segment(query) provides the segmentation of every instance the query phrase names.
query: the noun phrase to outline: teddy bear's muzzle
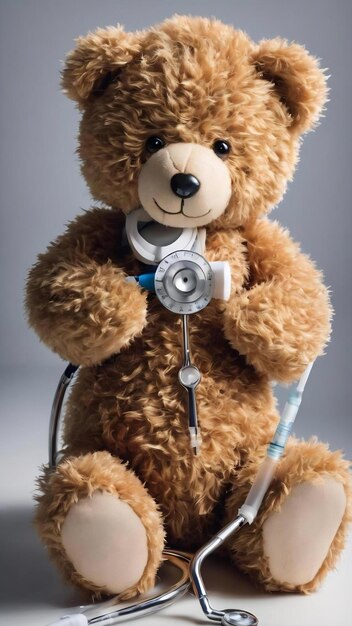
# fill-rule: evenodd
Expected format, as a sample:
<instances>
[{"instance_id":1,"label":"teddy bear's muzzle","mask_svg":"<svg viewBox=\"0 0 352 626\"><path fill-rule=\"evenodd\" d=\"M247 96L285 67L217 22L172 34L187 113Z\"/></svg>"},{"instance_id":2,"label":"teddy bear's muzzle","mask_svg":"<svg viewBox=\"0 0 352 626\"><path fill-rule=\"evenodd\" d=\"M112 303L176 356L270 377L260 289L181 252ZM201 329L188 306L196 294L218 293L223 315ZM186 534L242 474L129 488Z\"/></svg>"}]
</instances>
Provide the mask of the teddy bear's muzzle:
<instances>
[{"instance_id":1,"label":"teddy bear's muzzle","mask_svg":"<svg viewBox=\"0 0 352 626\"><path fill-rule=\"evenodd\" d=\"M231 180L229 170L225 162L218 157L212 149L198 144L187 143L170 144L154 153L141 168L138 181L138 192L142 206L153 219L165 225L178 228L203 226L220 216L228 205L231 195Z\"/></svg>"}]
</instances>

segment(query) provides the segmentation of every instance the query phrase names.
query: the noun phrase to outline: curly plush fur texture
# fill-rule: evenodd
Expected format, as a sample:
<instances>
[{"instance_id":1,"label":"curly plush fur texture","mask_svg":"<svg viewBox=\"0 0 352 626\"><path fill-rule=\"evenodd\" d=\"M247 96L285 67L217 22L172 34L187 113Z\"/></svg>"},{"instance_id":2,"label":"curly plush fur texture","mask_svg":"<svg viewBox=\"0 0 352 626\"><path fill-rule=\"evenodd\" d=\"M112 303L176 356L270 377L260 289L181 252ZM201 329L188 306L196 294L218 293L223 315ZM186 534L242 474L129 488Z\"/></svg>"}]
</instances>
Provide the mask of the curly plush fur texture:
<instances>
[{"instance_id":1,"label":"curly plush fur texture","mask_svg":"<svg viewBox=\"0 0 352 626\"><path fill-rule=\"evenodd\" d=\"M82 109L79 143L82 171L95 198L112 208L97 208L80 215L42 256L29 273L26 303L29 321L41 339L62 357L82 366L70 395L65 424L66 457L55 472L46 469L40 481L37 519L38 531L67 578L96 592L102 591L75 572L62 547L60 530L71 503L98 490L118 494L140 515L147 533L151 555L141 581L124 595L129 596L152 585L161 556L164 524L168 542L188 550L197 547L229 518L244 499L278 419L271 383L274 378L288 383L298 377L312 359L321 354L330 332L331 307L321 274L284 229L264 216L280 199L297 163L300 136L315 125L326 97L325 78L316 61L300 46L277 39L254 44L245 34L215 20L177 16L148 31L125 33L121 27L100 29L79 40L63 71L63 87ZM228 303L216 301L191 318L190 329L193 358L203 375L198 390L198 409L203 442L199 457L192 456L187 426L186 398L176 379L181 360L180 320L161 306L155 297L124 281L125 275L141 273L142 265L120 245L124 214L138 207L137 181L140 168L147 158L145 142L149 135L161 135L167 143L192 142L211 147L216 138L229 139L232 148L226 162L231 176L232 196L224 214L207 225L206 255L209 260L229 260L232 272L232 294ZM310 591L315 588L341 551L350 509L346 513L328 554L316 577L306 585L293 588L273 579L263 552L261 526L271 511L277 510L294 485L327 474L343 484L350 502L348 463L317 442L301 443L291 441L255 525L244 529L229 546L237 564L270 589Z\"/></svg>"}]
</instances>

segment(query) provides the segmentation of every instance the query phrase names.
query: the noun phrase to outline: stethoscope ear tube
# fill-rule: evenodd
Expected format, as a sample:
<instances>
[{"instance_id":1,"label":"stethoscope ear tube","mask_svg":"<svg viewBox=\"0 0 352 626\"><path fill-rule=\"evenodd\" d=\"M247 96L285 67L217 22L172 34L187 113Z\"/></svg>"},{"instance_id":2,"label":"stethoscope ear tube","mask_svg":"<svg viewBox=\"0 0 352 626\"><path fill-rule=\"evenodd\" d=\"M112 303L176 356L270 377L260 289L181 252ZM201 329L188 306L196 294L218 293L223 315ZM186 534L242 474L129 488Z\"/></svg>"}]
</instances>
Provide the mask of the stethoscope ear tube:
<instances>
[{"instance_id":1,"label":"stethoscope ear tube","mask_svg":"<svg viewBox=\"0 0 352 626\"><path fill-rule=\"evenodd\" d=\"M49 467L52 468L56 467L58 460L58 452L57 448L58 442L58 434L59 430L62 407L66 391L70 383L79 367L80 366L69 363L66 368L59 381L54 397L51 411L49 429Z\"/></svg>"}]
</instances>

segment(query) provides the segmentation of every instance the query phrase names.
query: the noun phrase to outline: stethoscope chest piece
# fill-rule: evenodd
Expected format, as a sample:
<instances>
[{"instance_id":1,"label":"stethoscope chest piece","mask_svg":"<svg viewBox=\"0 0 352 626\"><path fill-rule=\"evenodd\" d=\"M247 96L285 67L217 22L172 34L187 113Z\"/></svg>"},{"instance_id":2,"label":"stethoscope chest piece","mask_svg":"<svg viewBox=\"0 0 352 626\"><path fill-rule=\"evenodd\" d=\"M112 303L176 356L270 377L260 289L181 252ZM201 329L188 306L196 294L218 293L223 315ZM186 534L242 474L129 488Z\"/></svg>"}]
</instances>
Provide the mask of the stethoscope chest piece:
<instances>
[{"instance_id":1,"label":"stethoscope chest piece","mask_svg":"<svg viewBox=\"0 0 352 626\"><path fill-rule=\"evenodd\" d=\"M213 272L211 266L205 258L196 252L187 250L180 250L166 256L159 264L155 273L155 291L158 298L164 307L177 314L191 314L201 310L208 305L213 296L214 285L213 284Z\"/></svg>"},{"instance_id":2,"label":"stethoscope chest piece","mask_svg":"<svg viewBox=\"0 0 352 626\"><path fill-rule=\"evenodd\" d=\"M258 622L257 618L252 614L245 611L233 610L227 610L221 618L221 622L222 626L257 626Z\"/></svg>"}]
</instances>

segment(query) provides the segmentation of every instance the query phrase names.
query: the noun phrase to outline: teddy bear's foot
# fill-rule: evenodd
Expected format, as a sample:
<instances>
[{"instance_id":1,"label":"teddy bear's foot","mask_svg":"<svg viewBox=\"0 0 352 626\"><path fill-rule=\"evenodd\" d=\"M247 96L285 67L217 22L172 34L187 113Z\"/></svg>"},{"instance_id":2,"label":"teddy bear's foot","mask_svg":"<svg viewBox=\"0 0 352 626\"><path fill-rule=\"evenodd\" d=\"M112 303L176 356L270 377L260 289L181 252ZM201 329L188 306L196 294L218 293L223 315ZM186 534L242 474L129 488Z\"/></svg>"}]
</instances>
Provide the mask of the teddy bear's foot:
<instances>
[{"instance_id":1,"label":"teddy bear's foot","mask_svg":"<svg viewBox=\"0 0 352 626\"><path fill-rule=\"evenodd\" d=\"M314 579L322 566L328 553L331 544L341 523L346 507L346 496L342 484L331 478L325 478L303 482L294 487L283 504L280 510L273 512L264 523L262 528L263 540L263 551L268 560L268 564L271 575L278 585L285 586L289 585L298 586L306 585Z\"/></svg>"},{"instance_id":2,"label":"teddy bear's foot","mask_svg":"<svg viewBox=\"0 0 352 626\"><path fill-rule=\"evenodd\" d=\"M351 486L347 463L338 452L330 452L325 445L317 442L298 442L291 440L279 465L273 482L263 502L257 518L251 526L246 526L230 541L230 549L236 564L264 585L268 591L290 591L307 593L316 589L329 570L333 568L344 545L348 523L351 519ZM259 464L259 458L257 463L242 469L238 477L238 483L227 504L228 512L235 514L247 495L250 483L256 474Z\"/></svg>"},{"instance_id":3,"label":"teddy bear's foot","mask_svg":"<svg viewBox=\"0 0 352 626\"><path fill-rule=\"evenodd\" d=\"M37 499L39 503L36 520L39 531L51 554L69 580L98 594L120 594L124 599L145 591L154 584L157 569L161 561L164 538L161 518L154 501L134 474L106 451L64 460L54 472L47 470L40 482L43 494Z\"/></svg>"},{"instance_id":4,"label":"teddy bear's foot","mask_svg":"<svg viewBox=\"0 0 352 626\"><path fill-rule=\"evenodd\" d=\"M92 495L81 499L71 507L62 526L61 533L62 543L68 559L73 565L76 571L85 579L92 582L95 587L101 587L112 593L120 593L131 587L135 586L141 578L148 562L147 532L140 518L128 504L115 495L100 491L95 491Z\"/></svg>"}]
</instances>

